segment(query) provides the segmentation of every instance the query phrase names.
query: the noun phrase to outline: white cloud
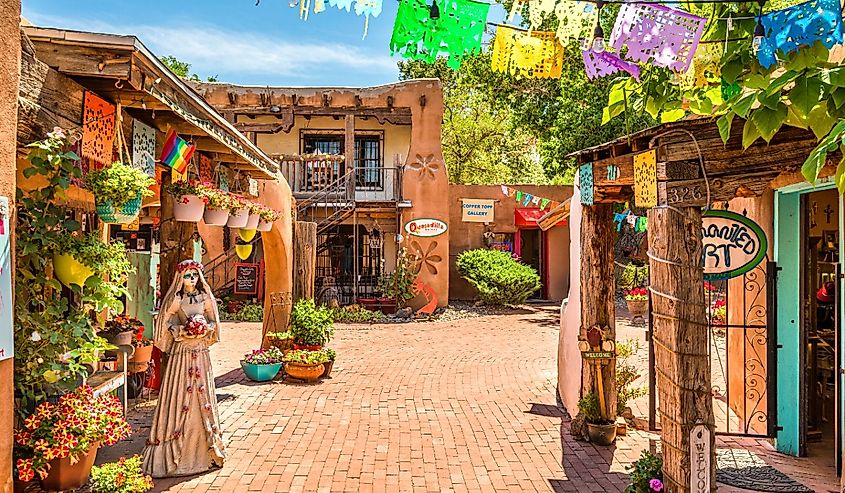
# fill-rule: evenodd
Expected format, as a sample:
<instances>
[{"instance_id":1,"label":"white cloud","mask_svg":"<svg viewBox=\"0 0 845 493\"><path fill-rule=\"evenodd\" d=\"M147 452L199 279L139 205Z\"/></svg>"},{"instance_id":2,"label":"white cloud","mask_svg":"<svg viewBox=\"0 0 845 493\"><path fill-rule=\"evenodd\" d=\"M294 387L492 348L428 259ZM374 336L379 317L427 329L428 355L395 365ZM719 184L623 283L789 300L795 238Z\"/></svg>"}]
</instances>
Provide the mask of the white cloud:
<instances>
[{"instance_id":1,"label":"white cloud","mask_svg":"<svg viewBox=\"0 0 845 493\"><path fill-rule=\"evenodd\" d=\"M57 18L30 12L27 18L35 25L88 31L135 35L157 56L172 55L191 64L191 70L202 75L228 75L227 80L238 74L268 75L293 79L313 78L320 73L335 75L350 71L363 72L382 78L395 79L397 73L396 60L381 53L374 54L360 48L339 44L307 42L293 42L265 35L227 31L212 26L198 27L168 27L144 25L114 25L90 19Z\"/></svg>"}]
</instances>

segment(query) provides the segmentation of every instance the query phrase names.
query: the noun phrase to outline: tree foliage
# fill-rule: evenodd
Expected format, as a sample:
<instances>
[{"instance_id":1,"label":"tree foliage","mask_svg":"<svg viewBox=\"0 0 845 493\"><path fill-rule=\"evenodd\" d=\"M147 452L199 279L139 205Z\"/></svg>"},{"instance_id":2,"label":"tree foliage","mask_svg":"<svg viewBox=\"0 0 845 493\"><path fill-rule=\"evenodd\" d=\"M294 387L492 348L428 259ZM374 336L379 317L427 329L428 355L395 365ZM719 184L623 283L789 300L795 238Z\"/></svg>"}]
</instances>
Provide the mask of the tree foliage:
<instances>
[{"instance_id":1,"label":"tree foliage","mask_svg":"<svg viewBox=\"0 0 845 493\"><path fill-rule=\"evenodd\" d=\"M200 82L203 80L195 73L191 72L191 63L184 62L171 55L170 55L160 57L160 59L174 74L183 79L193 81ZM218 82L218 76L207 76L205 82Z\"/></svg>"}]
</instances>

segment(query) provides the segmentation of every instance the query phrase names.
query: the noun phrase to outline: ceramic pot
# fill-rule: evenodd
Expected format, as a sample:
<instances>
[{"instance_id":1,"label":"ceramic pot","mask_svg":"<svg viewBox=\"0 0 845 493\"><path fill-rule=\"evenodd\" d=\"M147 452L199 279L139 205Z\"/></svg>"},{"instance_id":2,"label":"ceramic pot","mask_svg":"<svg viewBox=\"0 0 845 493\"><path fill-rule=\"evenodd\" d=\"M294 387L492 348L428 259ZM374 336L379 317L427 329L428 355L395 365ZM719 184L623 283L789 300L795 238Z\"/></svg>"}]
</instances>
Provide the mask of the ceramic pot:
<instances>
[{"instance_id":1,"label":"ceramic pot","mask_svg":"<svg viewBox=\"0 0 845 493\"><path fill-rule=\"evenodd\" d=\"M598 445L607 446L611 445L615 441L617 430L617 425L614 423L603 425L587 423L588 435L591 442Z\"/></svg>"},{"instance_id":2,"label":"ceramic pot","mask_svg":"<svg viewBox=\"0 0 845 493\"><path fill-rule=\"evenodd\" d=\"M110 343L118 346L127 345L131 345L134 335L134 331L129 330L121 332L115 335L106 335L105 337Z\"/></svg>"},{"instance_id":3,"label":"ceramic pot","mask_svg":"<svg viewBox=\"0 0 845 493\"><path fill-rule=\"evenodd\" d=\"M323 363L313 364L313 365L291 362L287 362L285 365L285 371L289 376L300 380L313 381L319 379L324 372L325 368Z\"/></svg>"},{"instance_id":4,"label":"ceramic pot","mask_svg":"<svg viewBox=\"0 0 845 493\"><path fill-rule=\"evenodd\" d=\"M176 221L187 222L199 222L203 217L205 207L205 203L199 196L193 195L184 195L186 196L177 197L174 203L174 217Z\"/></svg>"},{"instance_id":5,"label":"ceramic pot","mask_svg":"<svg viewBox=\"0 0 845 493\"><path fill-rule=\"evenodd\" d=\"M96 211L101 220L110 224L128 224L133 222L137 219L141 209L142 201L142 197L139 193L136 198L131 199L122 206L118 208L114 207L111 201L104 201L96 200Z\"/></svg>"},{"instance_id":6,"label":"ceramic pot","mask_svg":"<svg viewBox=\"0 0 845 493\"><path fill-rule=\"evenodd\" d=\"M149 366L149 363L152 357L153 345L148 345L150 346L137 347L130 361L128 371L132 373L145 372Z\"/></svg>"},{"instance_id":7,"label":"ceramic pot","mask_svg":"<svg viewBox=\"0 0 845 493\"><path fill-rule=\"evenodd\" d=\"M74 490L83 486L87 481L89 477L91 469L95 461L99 443L94 443L85 455L80 455L77 462L71 463L70 457L51 460L49 470L47 477L40 481L42 489L46 491L59 491Z\"/></svg>"},{"instance_id":8,"label":"ceramic pot","mask_svg":"<svg viewBox=\"0 0 845 493\"><path fill-rule=\"evenodd\" d=\"M256 230L263 232L271 231L273 226L273 222L269 221L265 221L262 219L260 219L257 226Z\"/></svg>"},{"instance_id":9,"label":"ceramic pot","mask_svg":"<svg viewBox=\"0 0 845 493\"><path fill-rule=\"evenodd\" d=\"M246 224L249 218L249 213L246 207L243 207L235 213L230 213L228 220L226 225L231 228L243 228Z\"/></svg>"},{"instance_id":10,"label":"ceramic pot","mask_svg":"<svg viewBox=\"0 0 845 493\"><path fill-rule=\"evenodd\" d=\"M382 312L387 315L395 313L397 308L397 303L395 299L389 298L378 298L378 304Z\"/></svg>"},{"instance_id":11,"label":"ceramic pot","mask_svg":"<svg viewBox=\"0 0 845 493\"><path fill-rule=\"evenodd\" d=\"M330 378L330 376L333 366L334 361L332 360L331 360L324 363L323 364L324 368L324 372L321 378Z\"/></svg>"},{"instance_id":12,"label":"ceramic pot","mask_svg":"<svg viewBox=\"0 0 845 493\"><path fill-rule=\"evenodd\" d=\"M73 284L83 286L86 280L93 275L93 271L89 268L68 254L56 254L53 258L53 263L55 276L64 284L69 287Z\"/></svg>"},{"instance_id":13,"label":"ceramic pot","mask_svg":"<svg viewBox=\"0 0 845 493\"><path fill-rule=\"evenodd\" d=\"M629 313L631 314L632 318L645 318L648 313L648 300L626 300L627 305Z\"/></svg>"},{"instance_id":14,"label":"ceramic pot","mask_svg":"<svg viewBox=\"0 0 845 493\"><path fill-rule=\"evenodd\" d=\"M209 207L206 207L203 216L203 220L206 225L213 226L224 226L227 224L229 217L229 213L227 209L217 209Z\"/></svg>"},{"instance_id":15,"label":"ceramic pot","mask_svg":"<svg viewBox=\"0 0 845 493\"><path fill-rule=\"evenodd\" d=\"M251 254L253 250L253 244L236 244L235 248L237 256L242 260L246 260Z\"/></svg>"},{"instance_id":16,"label":"ceramic pot","mask_svg":"<svg viewBox=\"0 0 845 493\"><path fill-rule=\"evenodd\" d=\"M248 217L247 221L245 226L242 227L245 229L249 229L253 230L257 229L258 224L260 220L260 216L257 214L250 214Z\"/></svg>"},{"instance_id":17,"label":"ceramic pot","mask_svg":"<svg viewBox=\"0 0 845 493\"><path fill-rule=\"evenodd\" d=\"M241 365L244 372L249 379L258 382L268 381L273 379L281 369L282 363L266 364L251 364L241 361Z\"/></svg>"}]
</instances>

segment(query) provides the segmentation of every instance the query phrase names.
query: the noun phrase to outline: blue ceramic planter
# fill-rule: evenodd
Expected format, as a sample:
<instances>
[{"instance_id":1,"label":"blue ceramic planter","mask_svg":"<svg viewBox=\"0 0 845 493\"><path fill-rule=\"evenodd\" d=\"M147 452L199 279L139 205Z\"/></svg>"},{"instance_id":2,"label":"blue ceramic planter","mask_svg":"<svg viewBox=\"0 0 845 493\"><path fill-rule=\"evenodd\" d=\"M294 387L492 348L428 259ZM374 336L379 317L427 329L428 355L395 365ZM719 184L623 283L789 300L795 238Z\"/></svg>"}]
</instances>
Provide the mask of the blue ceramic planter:
<instances>
[{"instance_id":1,"label":"blue ceramic planter","mask_svg":"<svg viewBox=\"0 0 845 493\"><path fill-rule=\"evenodd\" d=\"M282 363L279 363L262 365L248 364L241 360L241 365L244 372L248 378L254 381L260 382L272 380L277 375L281 368Z\"/></svg>"},{"instance_id":2,"label":"blue ceramic planter","mask_svg":"<svg viewBox=\"0 0 845 493\"><path fill-rule=\"evenodd\" d=\"M119 208L115 208L110 201L96 202L96 211L98 215L105 223L116 224L125 224L132 223L138 217L142 203L142 197L139 193L136 198L130 200Z\"/></svg>"}]
</instances>

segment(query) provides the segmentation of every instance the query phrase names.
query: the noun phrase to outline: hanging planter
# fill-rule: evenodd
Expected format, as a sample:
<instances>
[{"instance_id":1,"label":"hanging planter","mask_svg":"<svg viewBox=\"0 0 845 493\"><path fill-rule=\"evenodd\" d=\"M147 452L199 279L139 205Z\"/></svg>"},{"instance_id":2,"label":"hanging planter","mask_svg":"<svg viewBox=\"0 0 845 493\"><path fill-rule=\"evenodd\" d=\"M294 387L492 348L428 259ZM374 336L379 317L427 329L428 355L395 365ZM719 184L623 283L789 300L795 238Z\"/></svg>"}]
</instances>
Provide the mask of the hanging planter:
<instances>
[{"instance_id":1,"label":"hanging planter","mask_svg":"<svg viewBox=\"0 0 845 493\"><path fill-rule=\"evenodd\" d=\"M238 209L242 205L240 200L232 195L228 192L206 185L197 185L197 192L200 197L204 199L206 206L203 219L206 224L212 226L225 226L228 222L230 211L234 209Z\"/></svg>"},{"instance_id":2,"label":"hanging planter","mask_svg":"<svg viewBox=\"0 0 845 493\"><path fill-rule=\"evenodd\" d=\"M149 187L155 184L155 180L143 171L132 167L121 162L116 162L109 166L89 172L84 179L85 188L92 192L95 198L97 215L106 223L119 224L127 224L132 222L139 216L143 197L154 195Z\"/></svg>"},{"instance_id":3,"label":"hanging planter","mask_svg":"<svg viewBox=\"0 0 845 493\"><path fill-rule=\"evenodd\" d=\"M266 232L271 231L273 226L273 222L267 221L263 220L265 219L260 219L259 221L256 230L262 232Z\"/></svg>"},{"instance_id":4,"label":"hanging planter","mask_svg":"<svg viewBox=\"0 0 845 493\"><path fill-rule=\"evenodd\" d=\"M174 204L174 217L176 221L187 222L198 222L203 218L205 206L204 200L196 195L185 195L177 198Z\"/></svg>"},{"instance_id":5,"label":"hanging planter","mask_svg":"<svg viewBox=\"0 0 845 493\"><path fill-rule=\"evenodd\" d=\"M237 244L235 248L237 256L242 260L246 260L251 254L253 249L253 244Z\"/></svg>"},{"instance_id":6,"label":"hanging planter","mask_svg":"<svg viewBox=\"0 0 845 493\"><path fill-rule=\"evenodd\" d=\"M253 213L249 215L245 225L242 227L245 229L256 230L261 217L257 214Z\"/></svg>"},{"instance_id":7,"label":"hanging planter","mask_svg":"<svg viewBox=\"0 0 845 493\"><path fill-rule=\"evenodd\" d=\"M212 208L209 204L204 211L203 220L206 225L213 226L224 226L227 224L229 217L229 211L226 209L220 209Z\"/></svg>"},{"instance_id":8,"label":"hanging planter","mask_svg":"<svg viewBox=\"0 0 845 493\"><path fill-rule=\"evenodd\" d=\"M231 228L241 228L245 227L249 218L249 214L248 210L245 206L233 211L231 211L228 219L227 226Z\"/></svg>"},{"instance_id":9,"label":"hanging planter","mask_svg":"<svg viewBox=\"0 0 845 493\"><path fill-rule=\"evenodd\" d=\"M239 237L245 242L249 242L255 237L257 229L252 229L242 228L238 230Z\"/></svg>"},{"instance_id":10,"label":"hanging planter","mask_svg":"<svg viewBox=\"0 0 845 493\"><path fill-rule=\"evenodd\" d=\"M54 254L53 260L54 274L65 286L70 287L74 284L80 286L84 286L86 280L93 275L93 271L70 255L70 254Z\"/></svg>"},{"instance_id":11,"label":"hanging planter","mask_svg":"<svg viewBox=\"0 0 845 493\"><path fill-rule=\"evenodd\" d=\"M266 232L272 230L273 224L276 221L281 217L281 212L275 210L264 206L259 206L259 210L258 213L260 217L257 227L258 231Z\"/></svg>"}]
</instances>

